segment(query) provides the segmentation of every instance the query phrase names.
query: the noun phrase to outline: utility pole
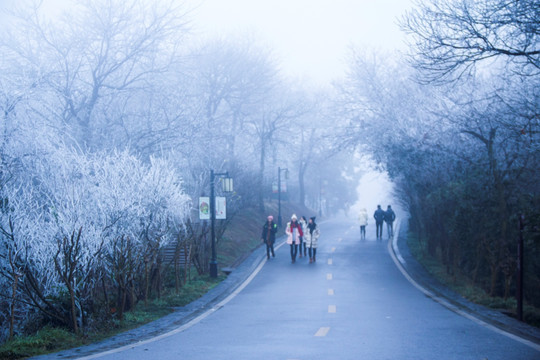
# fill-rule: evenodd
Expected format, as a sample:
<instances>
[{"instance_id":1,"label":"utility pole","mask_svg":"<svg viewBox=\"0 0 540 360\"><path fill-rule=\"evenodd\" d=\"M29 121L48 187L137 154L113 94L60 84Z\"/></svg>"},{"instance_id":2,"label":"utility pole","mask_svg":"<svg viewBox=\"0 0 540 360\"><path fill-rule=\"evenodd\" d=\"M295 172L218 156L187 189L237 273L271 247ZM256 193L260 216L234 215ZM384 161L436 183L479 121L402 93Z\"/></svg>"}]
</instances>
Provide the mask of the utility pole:
<instances>
[{"instance_id":1,"label":"utility pole","mask_svg":"<svg viewBox=\"0 0 540 360\"><path fill-rule=\"evenodd\" d=\"M523 249L524 243L523 239L524 223L524 215L520 213L519 218L519 235L517 251L518 251L517 258L517 294L516 298L517 302L517 317L519 321L523 321L523 273L524 269L523 262Z\"/></svg>"},{"instance_id":2,"label":"utility pole","mask_svg":"<svg viewBox=\"0 0 540 360\"><path fill-rule=\"evenodd\" d=\"M288 178L287 173L288 175L288 170L287 168L281 169L283 168L278 167L278 225L281 229L282 224L281 205L281 171L283 170L285 171L286 179Z\"/></svg>"}]
</instances>

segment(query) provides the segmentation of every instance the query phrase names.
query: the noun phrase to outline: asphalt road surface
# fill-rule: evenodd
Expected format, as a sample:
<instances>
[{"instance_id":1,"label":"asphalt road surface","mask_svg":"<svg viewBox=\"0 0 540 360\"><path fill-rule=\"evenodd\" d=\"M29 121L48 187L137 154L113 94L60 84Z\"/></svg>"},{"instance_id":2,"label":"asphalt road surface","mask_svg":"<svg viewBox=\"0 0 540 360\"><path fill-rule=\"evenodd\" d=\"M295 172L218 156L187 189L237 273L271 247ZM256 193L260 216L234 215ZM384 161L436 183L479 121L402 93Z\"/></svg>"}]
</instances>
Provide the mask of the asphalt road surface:
<instances>
[{"instance_id":1,"label":"asphalt road surface","mask_svg":"<svg viewBox=\"0 0 540 360\"><path fill-rule=\"evenodd\" d=\"M539 350L452 311L428 297L411 284L398 269L388 251L388 240L376 241L374 225L369 227L366 241L360 241L358 228L350 222L334 220L320 224L321 235L316 263L310 265L308 257L301 257L292 265L288 245L281 246L276 252L276 257L262 263L250 281L243 289L227 299L218 310L207 313L189 326L141 343L89 357L103 359L236 359L307 359L470 359L479 360L540 359Z\"/></svg>"}]
</instances>

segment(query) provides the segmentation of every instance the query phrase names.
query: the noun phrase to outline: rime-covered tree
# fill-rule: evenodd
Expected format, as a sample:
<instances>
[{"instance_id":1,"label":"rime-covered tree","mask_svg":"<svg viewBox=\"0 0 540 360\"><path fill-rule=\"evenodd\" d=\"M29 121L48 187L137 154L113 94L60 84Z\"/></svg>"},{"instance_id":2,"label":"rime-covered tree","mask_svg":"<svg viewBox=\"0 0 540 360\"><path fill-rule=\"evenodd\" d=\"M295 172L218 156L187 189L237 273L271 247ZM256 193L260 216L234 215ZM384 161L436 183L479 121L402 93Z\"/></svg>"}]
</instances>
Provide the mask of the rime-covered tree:
<instances>
[{"instance_id":1,"label":"rime-covered tree","mask_svg":"<svg viewBox=\"0 0 540 360\"><path fill-rule=\"evenodd\" d=\"M525 76L536 76L540 74L540 9L537 0L522 0L518 1L496 0L471 1L466 0L421 0L416 2L416 7L405 16L401 22L403 29L412 35L411 61L420 70L424 81L460 79L463 75L474 73L478 68L485 69L497 61L509 71Z\"/></svg>"}]
</instances>

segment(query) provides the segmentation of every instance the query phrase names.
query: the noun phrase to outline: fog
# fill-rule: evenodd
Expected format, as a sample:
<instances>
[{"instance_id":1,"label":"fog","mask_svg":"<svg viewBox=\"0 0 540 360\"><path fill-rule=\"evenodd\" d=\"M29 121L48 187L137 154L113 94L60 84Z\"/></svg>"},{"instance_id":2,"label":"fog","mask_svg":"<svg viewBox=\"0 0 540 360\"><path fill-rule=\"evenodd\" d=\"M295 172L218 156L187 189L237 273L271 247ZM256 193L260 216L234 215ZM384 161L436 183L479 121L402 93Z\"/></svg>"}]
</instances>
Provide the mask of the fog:
<instances>
[{"instance_id":1,"label":"fog","mask_svg":"<svg viewBox=\"0 0 540 360\"><path fill-rule=\"evenodd\" d=\"M254 36L266 46L270 47L278 59L285 75L297 81L306 81L323 87L345 76L347 56L351 47L374 48L386 51L400 50L405 48L405 35L398 27L397 18L411 7L411 1L397 0L370 1L362 0L356 1L346 0L332 1L328 0L264 1L235 0L225 2L217 0L195 1L186 2L194 5L193 24L198 34L202 36L219 36L224 34L249 35Z\"/></svg>"},{"instance_id":2,"label":"fog","mask_svg":"<svg viewBox=\"0 0 540 360\"><path fill-rule=\"evenodd\" d=\"M362 1L153 1L149 0L43 1L3 1L1 5L0 67L0 292L13 294L2 305L2 324L9 320L8 303L20 304L22 312L48 310L45 315L77 332L99 301L108 301L108 292L117 294L127 312L150 286L142 281L148 265L160 272L160 255L165 247L193 247L191 263L200 275L208 272L211 245L209 221L199 219L198 199L211 194L211 172L219 174L214 185L216 194L227 198L227 220L216 223L218 239L232 218L249 211L263 218L278 205L273 191L281 180L288 182L283 201L314 211L320 208L326 218L346 213L353 218L362 207L371 215L377 204L394 207L431 252L456 271L474 271L483 263L480 275L490 292L501 295L511 290L510 272L497 265L514 252L517 227L512 224L521 211L533 220L539 217L540 192L538 182L540 70L537 5L533 0L507 3L493 8L462 0L448 2ZM225 194L220 181L225 175L234 179L234 191ZM1 327L0 339L13 336L14 324ZM462 252L465 240L479 252ZM486 24L480 34L476 22ZM24 328L23 318L15 325Z\"/></svg>"}]
</instances>

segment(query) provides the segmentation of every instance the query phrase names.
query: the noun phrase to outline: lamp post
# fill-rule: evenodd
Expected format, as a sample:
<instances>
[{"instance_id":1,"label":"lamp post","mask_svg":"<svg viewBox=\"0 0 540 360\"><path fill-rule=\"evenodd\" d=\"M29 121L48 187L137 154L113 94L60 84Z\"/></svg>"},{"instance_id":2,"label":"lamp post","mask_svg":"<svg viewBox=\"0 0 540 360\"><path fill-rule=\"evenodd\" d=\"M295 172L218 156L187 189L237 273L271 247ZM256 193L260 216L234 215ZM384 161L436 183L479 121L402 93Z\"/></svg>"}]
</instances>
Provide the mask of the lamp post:
<instances>
[{"instance_id":1,"label":"lamp post","mask_svg":"<svg viewBox=\"0 0 540 360\"><path fill-rule=\"evenodd\" d=\"M281 171L284 170L286 179L288 178L288 169L286 168L281 169L283 168L278 167L278 226L281 227L282 225L281 206Z\"/></svg>"},{"instance_id":2,"label":"lamp post","mask_svg":"<svg viewBox=\"0 0 540 360\"><path fill-rule=\"evenodd\" d=\"M210 209L211 231L211 252L212 250L210 265L210 277L216 278L218 273L217 268L217 261L215 241L215 230L214 226L216 214L215 203L215 192L214 194L215 177L224 177L223 191L228 192L233 192L233 183L232 178L229 178L228 172L222 173L214 173L214 170L211 170L210 177Z\"/></svg>"}]
</instances>

